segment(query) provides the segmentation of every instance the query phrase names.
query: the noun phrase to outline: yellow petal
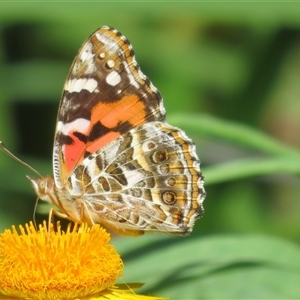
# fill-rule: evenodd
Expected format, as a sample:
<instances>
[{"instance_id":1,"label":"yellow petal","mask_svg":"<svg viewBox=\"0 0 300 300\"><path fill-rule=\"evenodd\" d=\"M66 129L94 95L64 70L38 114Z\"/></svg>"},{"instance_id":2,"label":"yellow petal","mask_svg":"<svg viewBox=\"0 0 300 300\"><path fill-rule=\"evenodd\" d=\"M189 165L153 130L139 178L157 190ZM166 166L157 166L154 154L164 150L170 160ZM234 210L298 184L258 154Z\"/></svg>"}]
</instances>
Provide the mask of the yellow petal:
<instances>
[{"instance_id":1,"label":"yellow petal","mask_svg":"<svg viewBox=\"0 0 300 300\"><path fill-rule=\"evenodd\" d=\"M42 227L41 225L37 232L32 223L26 224L25 229L20 225L21 234L19 234L14 226L12 230L6 230L0 237L0 293L18 298L43 299L66 299L83 298L87 296L96 294L114 285L116 279L121 276L123 268L123 262L113 246L108 244L110 237L108 233L98 225L93 226L90 230L85 224L79 227L75 226L72 230L70 225L65 233L62 231L58 224L58 230L49 232L45 221Z\"/></svg>"}]
</instances>

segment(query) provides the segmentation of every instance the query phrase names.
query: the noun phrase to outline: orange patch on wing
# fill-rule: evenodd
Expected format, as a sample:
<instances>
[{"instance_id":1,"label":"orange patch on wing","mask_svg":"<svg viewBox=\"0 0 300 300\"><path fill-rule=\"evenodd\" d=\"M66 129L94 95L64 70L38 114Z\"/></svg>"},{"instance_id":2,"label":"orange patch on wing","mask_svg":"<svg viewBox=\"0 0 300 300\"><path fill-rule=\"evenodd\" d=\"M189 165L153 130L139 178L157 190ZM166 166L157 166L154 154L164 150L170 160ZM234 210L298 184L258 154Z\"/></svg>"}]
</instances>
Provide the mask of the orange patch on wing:
<instances>
[{"instance_id":1,"label":"orange patch on wing","mask_svg":"<svg viewBox=\"0 0 300 300\"><path fill-rule=\"evenodd\" d=\"M115 139L120 136L120 133L116 132L110 132L101 137L91 143L88 143L88 145L86 149L88 152L93 153L97 151L101 148L102 148L110 142L114 140Z\"/></svg>"},{"instance_id":2,"label":"orange patch on wing","mask_svg":"<svg viewBox=\"0 0 300 300\"><path fill-rule=\"evenodd\" d=\"M85 143L81 141L71 133L70 135L72 138L74 142L73 144L69 145L68 144L64 145L64 159L67 172L67 176L68 175L73 171L75 167L82 159L82 154L85 150L86 145Z\"/></svg>"},{"instance_id":3,"label":"orange patch on wing","mask_svg":"<svg viewBox=\"0 0 300 300\"><path fill-rule=\"evenodd\" d=\"M94 124L100 120L103 125L108 128L114 128L119 124L126 121L130 122L134 126L141 123L139 122L144 119L146 115L144 103L139 100L138 96L134 95L124 96L121 100L111 103L105 103L101 102L94 107L92 112L91 119L91 123Z\"/></svg>"},{"instance_id":4,"label":"orange patch on wing","mask_svg":"<svg viewBox=\"0 0 300 300\"><path fill-rule=\"evenodd\" d=\"M93 109L91 115L91 125L85 134L88 136L93 125L100 121L102 125L108 128L113 128L124 122L129 122L132 127L145 123L146 112L144 103L135 95L128 96L125 96L117 102L107 103L99 102ZM119 132L112 131L102 136L94 141L87 144L81 141L71 132L68 133L74 143L70 145L64 145L64 160L66 172L66 177L70 174L78 164L82 162L85 151L92 153L97 151L121 135Z\"/></svg>"}]
</instances>

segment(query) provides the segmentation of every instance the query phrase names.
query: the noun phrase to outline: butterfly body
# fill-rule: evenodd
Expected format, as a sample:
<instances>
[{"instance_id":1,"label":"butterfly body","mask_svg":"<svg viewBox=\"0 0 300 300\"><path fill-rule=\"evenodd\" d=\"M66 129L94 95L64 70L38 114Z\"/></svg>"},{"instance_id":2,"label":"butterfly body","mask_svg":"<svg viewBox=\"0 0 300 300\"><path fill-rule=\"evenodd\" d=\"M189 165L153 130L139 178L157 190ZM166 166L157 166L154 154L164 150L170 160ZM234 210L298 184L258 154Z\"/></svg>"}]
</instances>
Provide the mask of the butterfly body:
<instances>
[{"instance_id":1,"label":"butterfly body","mask_svg":"<svg viewBox=\"0 0 300 300\"><path fill-rule=\"evenodd\" d=\"M30 180L39 197L55 205L60 209L61 215L77 223L101 223L122 234L131 235L139 235L146 231L157 231L183 235L191 231L195 221L203 212L202 204L205 194L199 160L193 143L183 131L165 122L165 111L160 93L140 70L129 41L115 29L104 26L91 35L83 45L73 63L64 88L58 114L54 142L53 161L54 177L43 177Z\"/></svg>"}]
</instances>

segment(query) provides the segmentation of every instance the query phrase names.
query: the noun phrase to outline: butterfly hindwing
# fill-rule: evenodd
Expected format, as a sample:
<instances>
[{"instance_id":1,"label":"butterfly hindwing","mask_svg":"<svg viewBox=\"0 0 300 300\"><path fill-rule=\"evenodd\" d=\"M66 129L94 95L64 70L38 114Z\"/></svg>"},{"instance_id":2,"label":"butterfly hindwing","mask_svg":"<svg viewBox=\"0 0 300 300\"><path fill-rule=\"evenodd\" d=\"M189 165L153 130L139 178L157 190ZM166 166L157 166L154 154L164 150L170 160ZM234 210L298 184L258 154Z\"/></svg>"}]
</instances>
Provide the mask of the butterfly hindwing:
<instances>
[{"instance_id":1,"label":"butterfly hindwing","mask_svg":"<svg viewBox=\"0 0 300 300\"><path fill-rule=\"evenodd\" d=\"M179 129L162 122L151 122L134 128L116 139L98 151L86 158L75 170L68 180L67 186L69 194L75 197L79 194L86 204L93 220L104 224L124 234L137 231L162 231L175 234L186 234L192 229L195 219L201 216L203 212L202 204L204 197L203 179L200 172L198 159L193 142Z\"/></svg>"}]
</instances>

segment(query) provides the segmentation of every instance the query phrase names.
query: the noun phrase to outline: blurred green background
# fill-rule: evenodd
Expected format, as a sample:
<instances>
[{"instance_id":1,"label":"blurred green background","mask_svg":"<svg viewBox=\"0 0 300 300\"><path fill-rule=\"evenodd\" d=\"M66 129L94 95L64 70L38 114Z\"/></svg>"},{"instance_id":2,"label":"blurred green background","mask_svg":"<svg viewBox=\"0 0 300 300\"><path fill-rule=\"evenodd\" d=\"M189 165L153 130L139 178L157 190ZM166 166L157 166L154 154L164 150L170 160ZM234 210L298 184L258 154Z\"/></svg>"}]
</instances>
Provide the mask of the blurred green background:
<instances>
[{"instance_id":1,"label":"blurred green background","mask_svg":"<svg viewBox=\"0 0 300 300\"><path fill-rule=\"evenodd\" d=\"M145 281L145 292L181 299L228 298L300 298L300 254L298 246L300 241L300 182L299 178L300 170L300 4L280 2L219 2L211 3L126 2L0 3L0 138L13 153L27 162L43 174L52 175L52 146L57 109L63 85L73 59L84 40L95 30L103 25L109 25L121 31L132 43L141 68L163 95L169 123L183 128L196 144L206 182L207 197L205 203L205 215L196 225L192 236L185 238L170 238L164 235L154 234L139 238L117 238L115 242L125 260L125 281ZM36 197L25 175L33 175L30 171L0 152L0 230L32 220ZM48 206L40 202L36 218L38 222L47 217Z\"/></svg>"}]
</instances>

